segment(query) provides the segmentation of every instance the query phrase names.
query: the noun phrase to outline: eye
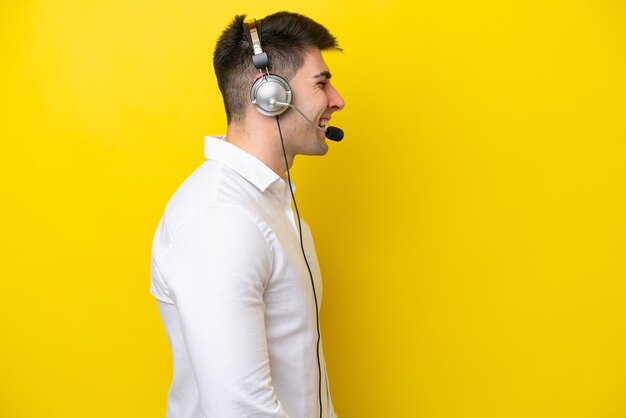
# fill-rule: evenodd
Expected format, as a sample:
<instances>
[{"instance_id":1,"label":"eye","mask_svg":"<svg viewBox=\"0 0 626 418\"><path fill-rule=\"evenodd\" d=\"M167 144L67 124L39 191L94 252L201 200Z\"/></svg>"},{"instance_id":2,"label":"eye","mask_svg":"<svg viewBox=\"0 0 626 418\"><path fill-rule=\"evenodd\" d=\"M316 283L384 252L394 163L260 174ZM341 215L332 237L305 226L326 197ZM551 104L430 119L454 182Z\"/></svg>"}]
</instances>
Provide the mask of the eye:
<instances>
[{"instance_id":1,"label":"eye","mask_svg":"<svg viewBox=\"0 0 626 418\"><path fill-rule=\"evenodd\" d=\"M322 88L328 84L327 82L318 82L317 84Z\"/></svg>"}]
</instances>

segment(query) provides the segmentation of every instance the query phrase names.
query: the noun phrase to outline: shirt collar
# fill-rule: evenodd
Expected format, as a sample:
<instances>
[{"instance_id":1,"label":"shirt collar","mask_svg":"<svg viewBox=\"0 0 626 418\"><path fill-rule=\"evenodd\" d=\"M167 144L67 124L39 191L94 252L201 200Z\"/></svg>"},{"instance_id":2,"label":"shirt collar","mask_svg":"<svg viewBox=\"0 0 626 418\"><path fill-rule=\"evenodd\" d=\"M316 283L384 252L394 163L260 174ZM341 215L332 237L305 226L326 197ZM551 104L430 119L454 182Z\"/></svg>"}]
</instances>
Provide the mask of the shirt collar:
<instances>
[{"instance_id":1,"label":"shirt collar","mask_svg":"<svg viewBox=\"0 0 626 418\"><path fill-rule=\"evenodd\" d=\"M217 161L227 166L232 169L263 192L272 184L276 182L279 188L284 189L285 182L282 178L260 160L242 149L226 141L224 135L218 136L205 136L204 153L205 158ZM295 192L295 185L293 189Z\"/></svg>"}]
</instances>

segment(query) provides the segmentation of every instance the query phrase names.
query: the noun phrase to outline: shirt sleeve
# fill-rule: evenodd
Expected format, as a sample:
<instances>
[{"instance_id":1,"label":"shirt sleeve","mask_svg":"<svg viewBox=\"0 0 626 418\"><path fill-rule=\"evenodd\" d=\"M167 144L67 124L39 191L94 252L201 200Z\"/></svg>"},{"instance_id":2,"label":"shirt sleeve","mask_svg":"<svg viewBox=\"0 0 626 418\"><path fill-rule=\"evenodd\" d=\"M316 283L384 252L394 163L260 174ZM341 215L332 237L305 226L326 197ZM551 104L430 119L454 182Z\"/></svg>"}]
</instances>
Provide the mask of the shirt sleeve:
<instances>
[{"instance_id":1,"label":"shirt sleeve","mask_svg":"<svg viewBox=\"0 0 626 418\"><path fill-rule=\"evenodd\" d=\"M264 317L265 311L263 295L271 270L271 253L266 239L254 220L241 209L233 207L215 207L196 214L176 231L170 248L164 259L166 266L166 278L180 316L182 332L198 387L202 411L208 417L232 417L283 418L288 417L272 386Z\"/></svg>"}]
</instances>

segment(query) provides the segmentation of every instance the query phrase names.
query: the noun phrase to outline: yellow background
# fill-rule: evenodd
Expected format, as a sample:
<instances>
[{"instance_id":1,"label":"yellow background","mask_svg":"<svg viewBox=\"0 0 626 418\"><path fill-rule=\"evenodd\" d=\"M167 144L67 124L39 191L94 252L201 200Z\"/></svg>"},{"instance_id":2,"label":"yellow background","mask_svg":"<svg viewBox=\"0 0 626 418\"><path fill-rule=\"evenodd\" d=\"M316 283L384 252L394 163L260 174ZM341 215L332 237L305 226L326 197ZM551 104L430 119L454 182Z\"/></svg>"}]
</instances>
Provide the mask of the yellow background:
<instances>
[{"instance_id":1,"label":"yellow background","mask_svg":"<svg viewBox=\"0 0 626 418\"><path fill-rule=\"evenodd\" d=\"M370 0L295 2L124 1L4 1L0 4L1 204L0 417L13 418L54 417L163 417L172 364L168 344L149 286L149 259L152 236L169 196L202 161L203 135L225 133L225 118L212 67L212 52L219 33L237 12L259 17L284 9L303 13L329 27L346 52L326 54L335 85L346 99L346 108L333 119L347 134L324 158L297 158L294 173L300 210L314 230L325 282L322 327L334 403L339 417L408 417L443 418L559 417L626 418L626 4L620 0L546 1L542 0L417 2Z\"/></svg>"}]
</instances>

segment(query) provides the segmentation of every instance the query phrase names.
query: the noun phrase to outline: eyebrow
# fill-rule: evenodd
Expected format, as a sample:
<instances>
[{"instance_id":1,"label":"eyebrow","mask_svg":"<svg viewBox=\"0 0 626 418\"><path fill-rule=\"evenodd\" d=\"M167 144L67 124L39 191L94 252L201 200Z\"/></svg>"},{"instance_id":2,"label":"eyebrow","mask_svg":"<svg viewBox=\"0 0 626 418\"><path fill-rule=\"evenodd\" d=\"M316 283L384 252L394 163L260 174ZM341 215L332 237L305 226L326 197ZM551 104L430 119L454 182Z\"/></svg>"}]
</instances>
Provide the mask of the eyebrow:
<instances>
[{"instance_id":1,"label":"eyebrow","mask_svg":"<svg viewBox=\"0 0 626 418\"><path fill-rule=\"evenodd\" d=\"M328 79L331 79L332 75L329 71L324 71L320 73L313 76L314 79L324 77Z\"/></svg>"}]
</instances>

